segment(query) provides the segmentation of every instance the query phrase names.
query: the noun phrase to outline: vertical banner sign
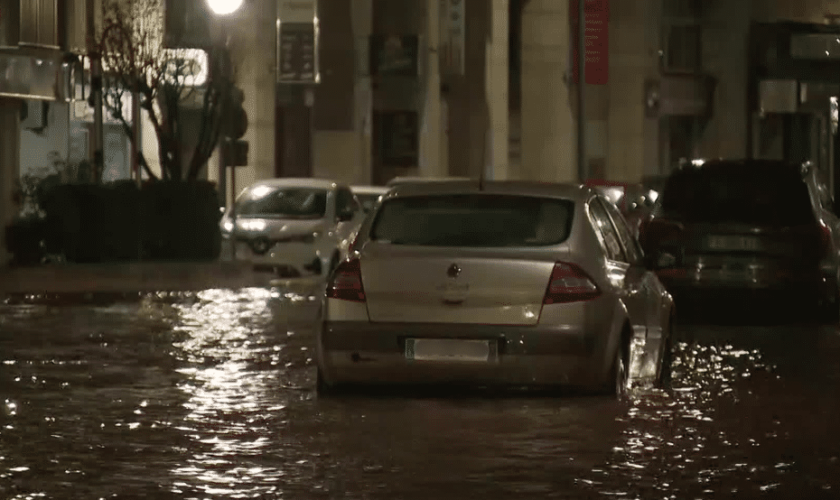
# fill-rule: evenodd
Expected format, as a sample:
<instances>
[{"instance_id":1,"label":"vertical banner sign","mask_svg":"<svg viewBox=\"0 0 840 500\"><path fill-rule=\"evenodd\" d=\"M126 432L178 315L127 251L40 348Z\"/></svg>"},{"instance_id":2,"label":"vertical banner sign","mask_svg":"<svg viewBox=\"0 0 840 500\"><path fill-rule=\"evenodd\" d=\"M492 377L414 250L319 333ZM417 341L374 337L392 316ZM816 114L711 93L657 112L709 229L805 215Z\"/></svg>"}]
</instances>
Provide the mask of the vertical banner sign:
<instances>
[{"instance_id":1,"label":"vertical banner sign","mask_svg":"<svg viewBox=\"0 0 840 500\"><path fill-rule=\"evenodd\" d=\"M441 66L440 71L442 75L463 75L465 71L465 0L440 0L440 25L439 34L440 38L439 49L439 54Z\"/></svg>"},{"instance_id":2,"label":"vertical banner sign","mask_svg":"<svg viewBox=\"0 0 840 500\"><path fill-rule=\"evenodd\" d=\"M287 83L310 84L315 83L319 80L318 49L317 4L315 0L281 0L279 6L279 16L277 24L277 83Z\"/></svg>"},{"instance_id":3,"label":"vertical banner sign","mask_svg":"<svg viewBox=\"0 0 840 500\"><path fill-rule=\"evenodd\" d=\"M608 83L609 53L609 0L585 0L585 83L593 85L603 85ZM578 18L578 0L569 0L570 43L571 53L569 60L572 62L570 70L572 82L578 83Z\"/></svg>"}]
</instances>

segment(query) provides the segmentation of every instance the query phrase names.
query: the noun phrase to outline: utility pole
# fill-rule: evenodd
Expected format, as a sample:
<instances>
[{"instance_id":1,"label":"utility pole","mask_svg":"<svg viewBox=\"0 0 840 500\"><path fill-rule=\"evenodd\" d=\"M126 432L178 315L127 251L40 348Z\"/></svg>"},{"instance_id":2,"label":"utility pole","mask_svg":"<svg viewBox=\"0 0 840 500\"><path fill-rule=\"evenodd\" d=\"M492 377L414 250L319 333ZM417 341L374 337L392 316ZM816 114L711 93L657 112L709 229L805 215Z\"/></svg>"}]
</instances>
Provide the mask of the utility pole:
<instances>
[{"instance_id":1,"label":"utility pole","mask_svg":"<svg viewBox=\"0 0 840 500\"><path fill-rule=\"evenodd\" d=\"M91 83L91 88L93 100L94 114L93 153L93 173L95 182L99 182L102 176L104 161L103 108L102 90L103 84L103 72L101 56L96 47L95 0L86 0L86 32L88 55L90 59Z\"/></svg>"},{"instance_id":2,"label":"utility pole","mask_svg":"<svg viewBox=\"0 0 840 500\"><path fill-rule=\"evenodd\" d=\"M577 22L578 26L577 54L578 62L577 66L578 80L577 106L578 110L577 123L578 128L577 133L578 177L579 182L583 183L587 180L588 172L586 149L586 111L585 107L586 89L586 77L585 73L586 65L586 51L585 40L586 42L585 6L586 0L577 0L578 4L578 18Z\"/></svg>"}]
</instances>

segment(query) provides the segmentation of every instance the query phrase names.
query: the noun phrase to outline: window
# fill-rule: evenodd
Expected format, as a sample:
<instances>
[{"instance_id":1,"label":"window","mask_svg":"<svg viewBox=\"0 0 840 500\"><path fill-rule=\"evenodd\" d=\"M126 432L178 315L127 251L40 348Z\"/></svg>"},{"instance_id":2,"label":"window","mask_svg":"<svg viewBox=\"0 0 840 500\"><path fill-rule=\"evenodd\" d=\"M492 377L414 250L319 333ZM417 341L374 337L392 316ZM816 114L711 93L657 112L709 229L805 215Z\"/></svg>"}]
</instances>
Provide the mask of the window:
<instances>
[{"instance_id":1,"label":"window","mask_svg":"<svg viewBox=\"0 0 840 500\"><path fill-rule=\"evenodd\" d=\"M247 192L237 201L236 212L238 216L314 219L324 217L326 210L327 190L304 187L277 187L258 185Z\"/></svg>"},{"instance_id":2,"label":"window","mask_svg":"<svg viewBox=\"0 0 840 500\"><path fill-rule=\"evenodd\" d=\"M371 231L371 239L392 244L447 247L532 247L556 245L565 241L569 234L574 204L570 201L550 198L511 195L469 194L416 196L383 201Z\"/></svg>"},{"instance_id":3,"label":"window","mask_svg":"<svg viewBox=\"0 0 840 500\"><path fill-rule=\"evenodd\" d=\"M619 237L611 223L609 216L602 204L597 199L593 199L589 204L589 210L593 223L602 245L609 259L613 260L626 262L626 258L620 243Z\"/></svg>"},{"instance_id":4,"label":"window","mask_svg":"<svg viewBox=\"0 0 840 500\"><path fill-rule=\"evenodd\" d=\"M605 200L599 200L604 206L606 210L609 214L628 258L629 263L635 265L641 264L642 260L642 252L637 240L633 236L623 216L614 204L610 203Z\"/></svg>"},{"instance_id":5,"label":"window","mask_svg":"<svg viewBox=\"0 0 840 500\"><path fill-rule=\"evenodd\" d=\"M356 212L359 208L358 204L352 192L347 188L338 188L336 201L337 213L348 212Z\"/></svg>"},{"instance_id":6,"label":"window","mask_svg":"<svg viewBox=\"0 0 840 500\"><path fill-rule=\"evenodd\" d=\"M663 65L665 69L681 71L699 71L702 67L702 30L701 26L702 6L702 0L664 0L663 5L662 39L663 53Z\"/></svg>"},{"instance_id":7,"label":"window","mask_svg":"<svg viewBox=\"0 0 840 500\"><path fill-rule=\"evenodd\" d=\"M663 16L667 19L690 19L695 20L699 19L702 14L702 5L704 0L665 0L662 2L663 12Z\"/></svg>"},{"instance_id":8,"label":"window","mask_svg":"<svg viewBox=\"0 0 840 500\"><path fill-rule=\"evenodd\" d=\"M699 71L702 67L702 30L699 24L692 25L677 25L665 26L664 30L666 34L665 47L665 58L664 62L665 68L670 70Z\"/></svg>"},{"instance_id":9,"label":"window","mask_svg":"<svg viewBox=\"0 0 840 500\"><path fill-rule=\"evenodd\" d=\"M731 162L722 161L709 164L697 169L688 169L674 173L669 179L661 196L663 216L687 222L704 223L717 223L728 222L754 225L793 226L813 223L814 217L809 191L797 168L769 161Z\"/></svg>"}]
</instances>

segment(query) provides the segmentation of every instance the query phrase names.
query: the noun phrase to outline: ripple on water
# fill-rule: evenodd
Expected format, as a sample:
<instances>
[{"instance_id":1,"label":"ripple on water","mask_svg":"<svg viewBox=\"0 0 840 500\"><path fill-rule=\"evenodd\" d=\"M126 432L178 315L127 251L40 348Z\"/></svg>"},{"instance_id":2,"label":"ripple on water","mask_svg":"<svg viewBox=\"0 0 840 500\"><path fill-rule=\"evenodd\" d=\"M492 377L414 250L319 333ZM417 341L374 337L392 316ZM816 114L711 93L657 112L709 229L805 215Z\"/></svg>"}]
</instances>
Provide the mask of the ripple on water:
<instances>
[{"instance_id":1,"label":"ripple on water","mask_svg":"<svg viewBox=\"0 0 840 500\"><path fill-rule=\"evenodd\" d=\"M313 315L319 305L316 296L291 291L253 289L236 292L217 290L186 294L149 294L131 302L64 307L47 304L0 305L0 404L0 497L9 498L108 498L128 490L136 497L171 498L590 498L594 496L637 498L718 498L734 492L815 498L839 487L837 391L827 393L820 384L835 383L840 351L837 336L812 336L799 330L785 338L805 339L818 347L819 360L800 348L804 366L788 367L790 342L740 342L704 341L676 346L673 392L640 387L621 403L602 398L364 398L320 400L313 395Z\"/></svg>"}]
</instances>

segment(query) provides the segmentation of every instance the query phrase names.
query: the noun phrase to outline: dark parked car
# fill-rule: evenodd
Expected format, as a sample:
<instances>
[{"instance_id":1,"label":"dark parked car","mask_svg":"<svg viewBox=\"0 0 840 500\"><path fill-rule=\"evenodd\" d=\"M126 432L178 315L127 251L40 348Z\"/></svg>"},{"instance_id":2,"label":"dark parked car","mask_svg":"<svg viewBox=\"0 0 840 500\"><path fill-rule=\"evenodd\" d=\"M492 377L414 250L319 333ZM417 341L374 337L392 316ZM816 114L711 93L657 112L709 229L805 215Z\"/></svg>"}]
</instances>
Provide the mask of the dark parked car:
<instances>
[{"instance_id":1,"label":"dark parked car","mask_svg":"<svg viewBox=\"0 0 840 500\"><path fill-rule=\"evenodd\" d=\"M703 303L712 298L736 302L748 299L781 298L791 305L814 306L830 321L838 320L838 220L834 213L828 188L817 170L809 165L767 160L713 160L700 165L686 165L671 174L649 220L645 221L640 232L640 240L648 262L675 298L676 305Z\"/></svg>"}]
</instances>

